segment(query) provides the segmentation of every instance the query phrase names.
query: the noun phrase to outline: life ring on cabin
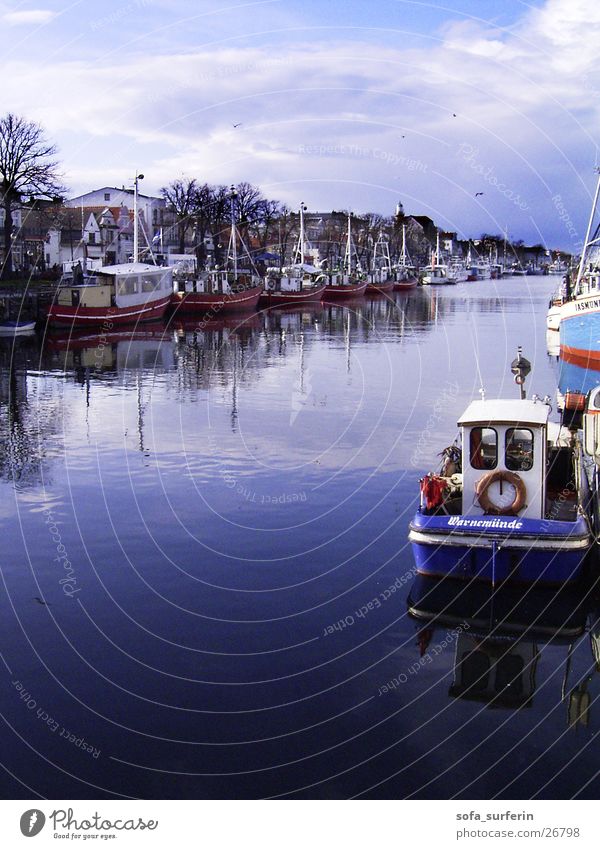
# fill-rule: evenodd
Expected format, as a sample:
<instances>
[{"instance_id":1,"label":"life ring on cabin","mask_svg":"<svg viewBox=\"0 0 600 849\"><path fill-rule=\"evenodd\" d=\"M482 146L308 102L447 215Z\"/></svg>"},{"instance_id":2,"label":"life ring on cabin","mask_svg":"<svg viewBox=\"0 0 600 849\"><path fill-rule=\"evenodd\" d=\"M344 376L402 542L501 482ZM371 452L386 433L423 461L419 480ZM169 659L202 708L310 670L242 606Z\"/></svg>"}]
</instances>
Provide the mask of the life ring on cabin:
<instances>
[{"instance_id":1,"label":"life ring on cabin","mask_svg":"<svg viewBox=\"0 0 600 849\"><path fill-rule=\"evenodd\" d=\"M475 483L475 491L479 504L486 514L499 515L516 515L525 506L527 493L525 484L522 478L516 473L503 470L495 470L484 475ZM492 484L498 482L504 482L511 485L515 488L515 496L511 504L505 507L493 503L489 496L489 489Z\"/></svg>"}]
</instances>

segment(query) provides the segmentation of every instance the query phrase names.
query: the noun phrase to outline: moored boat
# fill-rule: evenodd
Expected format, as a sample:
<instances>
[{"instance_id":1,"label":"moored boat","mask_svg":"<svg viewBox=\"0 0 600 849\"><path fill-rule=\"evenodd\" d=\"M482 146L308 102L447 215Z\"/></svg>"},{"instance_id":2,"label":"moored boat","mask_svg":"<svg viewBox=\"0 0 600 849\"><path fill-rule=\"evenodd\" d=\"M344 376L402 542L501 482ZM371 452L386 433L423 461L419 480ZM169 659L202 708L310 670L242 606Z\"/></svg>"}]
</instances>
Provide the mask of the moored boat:
<instances>
[{"instance_id":1,"label":"moored boat","mask_svg":"<svg viewBox=\"0 0 600 849\"><path fill-rule=\"evenodd\" d=\"M406 291L417 287L419 280L418 270L414 265L408 252L406 244L406 225L402 224L402 244L401 253L397 263L392 270L392 275L394 279L394 290L399 291Z\"/></svg>"},{"instance_id":2,"label":"moored boat","mask_svg":"<svg viewBox=\"0 0 600 849\"><path fill-rule=\"evenodd\" d=\"M208 270L196 275L196 271L175 273L175 286L171 302L178 315L207 313L218 315L256 310L263 289L263 285L244 241L236 226L235 219L235 190L232 186L231 203L231 224L226 267ZM248 268L239 268L238 239L241 246Z\"/></svg>"},{"instance_id":3,"label":"moored boat","mask_svg":"<svg viewBox=\"0 0 600 849\"><path fill-rule=\"evenodd\" d=\"M29 334L35 332L36 320L20 319L13 320L5 319L0 321L0 336L12 336L22 334Z\"/></svg>"},{"instance_id":4,"label":"moored boat","mask_svg":"<svg viewBox=\"0 0 600 849\"><path fill-rule=\"evenodd\" d=\"M300 206L300 230L297 244L293 257L292 265L284 268L268 268L265 280L264 290L261 294L258 305L262 308L299 304L309 302L320 301L324 294L327 284L327 280L321 269L305 262L305 241L304 218L305 206L302 202Z\"/></svg>"},{"instance_id":5,"label":"moored boat","mask_svg":"<svg viewBox=\"0 0 600 849\"><path fill-rule=\"evenodd\" d=\"M327 300L345 300L364 295L368 284L368 280L358 267L358 263L353 265L354 248L351 233L351 215L348 213L347 239L343 270L325 271L327 282L323 298Z\"/></svg>"},{"instance_id":6,"label":"moored boat","mask_svg":"<svg viewBox=\"0 0 600 849\"><path fill-rule=\"evenodd\" d=\"M153 321L161 319L171 301L173 289L172 268L134 262L102 267L83 282L74 282L60 285L46 316L49 326L89 327L93 326L135 324L141 321Z\"/></svg>"},{"instance_id":7,"label":"moored boat","mask_svg":"<svg viewBox=\"0 0 600 849\"><path fill-rule=\"evenodd\" d=\"M419 573L463 579L476 578L496 584L506 581L514 583L560 584L578 579L582 575L585 557L593 542L590 512L592 497L584 466L582 446L577 435L578 424L573 417L564 417L562 426L549 420L550 408L546 402L524 399L500 399L473 401L459 418L460 440L442 452L443 464L439 473L427 475L421 482L421 504L411 523L409 536ZM529 366L519 352L512 368L522 383Z\"/></svg>"},{"instance_id":8,"label":"moored boat","mask_svg":"<svg viewBox=\"0 0 600 849\"><path fill-rule=\"evenodd\" d=\"M600 173L599 175L582 253L574 285L572 287L567 283L562 293L562 303L551 303L547 319L548 323L559 324L561 357L573 363L585 366L590 365L595 368L600 362L600 220L598 214L598 203L600 191Z\"/></svg>"}]
</instances>

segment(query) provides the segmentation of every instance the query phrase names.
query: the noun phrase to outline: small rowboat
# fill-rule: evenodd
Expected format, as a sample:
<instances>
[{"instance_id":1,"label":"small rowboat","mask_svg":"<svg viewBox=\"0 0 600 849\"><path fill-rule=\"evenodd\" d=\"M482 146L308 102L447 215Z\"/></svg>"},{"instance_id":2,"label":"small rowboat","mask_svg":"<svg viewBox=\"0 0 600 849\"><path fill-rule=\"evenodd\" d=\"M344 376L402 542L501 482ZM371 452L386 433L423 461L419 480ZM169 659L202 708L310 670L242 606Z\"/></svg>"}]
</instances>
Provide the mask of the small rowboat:
<instances>
[{"instance_id":1,"label":"small rowboat","mask_svg":"<svg viewBox=\"0 0 600 849\"><path fill-rule=\"evenodd\" d=\"M36 322L29 320L4 320L0 322L0 335L5 336L10 336L20 334L32 333L35 329Z\"/></svg>"}]
</instances>

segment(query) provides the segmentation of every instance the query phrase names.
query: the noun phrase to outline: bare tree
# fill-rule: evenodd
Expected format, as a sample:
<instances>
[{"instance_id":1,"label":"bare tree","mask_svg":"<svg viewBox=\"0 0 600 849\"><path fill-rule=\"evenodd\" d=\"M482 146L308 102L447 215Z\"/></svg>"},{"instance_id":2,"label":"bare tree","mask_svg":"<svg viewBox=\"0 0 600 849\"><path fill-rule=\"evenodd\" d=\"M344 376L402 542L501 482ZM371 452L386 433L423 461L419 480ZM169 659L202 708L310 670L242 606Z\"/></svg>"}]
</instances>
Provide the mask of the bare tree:
<instances>
[{"instance_id":1,"label":"bare tree","mask_svg":"<svg viewBox=\"0 0 600 849\"><path fill-rule=\"evenodd\" d=\"M185 253L185 242L187 233L192 223L192 217L196 200L197 184L196 178L184 180L177 179L161 189L161 194L166 201L169 209L176 217L179 247L179 254Z\"/></svg>"},{"instance_id":2,"label":"bare tree","mask_svg":"<svg viewBox=\"0 0 600 849\"><path fill-rule=\"evenodd\" d=\"M13 210L24 194L40 194L60 197L64 192L55 156L57 151L55 146L46 141L42 127L21 117L8 113L0 121L0 202L4 211L4 260L0 269L0 279L5 279L11 275L13 270L12 251L13 223Z\"/></svg>"}]
</instances>

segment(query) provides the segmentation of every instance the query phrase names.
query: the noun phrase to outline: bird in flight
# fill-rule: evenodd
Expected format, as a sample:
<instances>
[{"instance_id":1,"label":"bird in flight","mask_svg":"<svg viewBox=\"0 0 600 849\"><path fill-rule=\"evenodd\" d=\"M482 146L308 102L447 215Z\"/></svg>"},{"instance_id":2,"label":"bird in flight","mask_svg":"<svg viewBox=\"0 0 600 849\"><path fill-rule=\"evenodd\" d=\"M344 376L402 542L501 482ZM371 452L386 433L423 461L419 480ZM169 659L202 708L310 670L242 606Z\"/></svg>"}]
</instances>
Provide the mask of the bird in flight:
<instances>
[{"instance_id":1,"label":"bird in flight","mask_svg":"<svg viewBox=\"0 0 600 849\"><path fill-rule=\"evenodd\" d=\"M453 117L455 117L456 119L457 115L456 113L455 113L453 113Z\"/></svg>"},{"instance_id":2,"label":"bird in flight","mask_svg":"<svg viewBox=\"0 0 600 849\"><path fill-rule=\"evenodd\" d=\"M483 193L485 192L477 192L476 194L475 192L475 197L477 197L485 194Z\"/></svg>"},{"instance_id":3,"label":"bird in flight","mask_svg":"<svg viewBox=\"0 0 600 849\"><path fill-rule=\"evenodd\" d=\"M232 124L233 128L237 128L237 127L241 126L241 122L237 123Z\"/></svg>"}]
</instances>

